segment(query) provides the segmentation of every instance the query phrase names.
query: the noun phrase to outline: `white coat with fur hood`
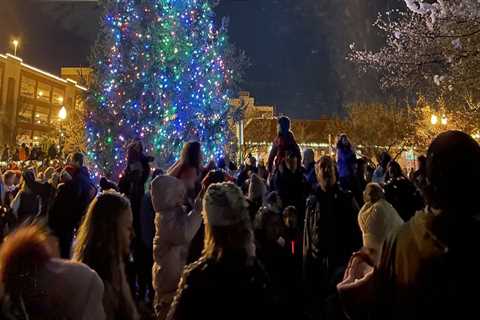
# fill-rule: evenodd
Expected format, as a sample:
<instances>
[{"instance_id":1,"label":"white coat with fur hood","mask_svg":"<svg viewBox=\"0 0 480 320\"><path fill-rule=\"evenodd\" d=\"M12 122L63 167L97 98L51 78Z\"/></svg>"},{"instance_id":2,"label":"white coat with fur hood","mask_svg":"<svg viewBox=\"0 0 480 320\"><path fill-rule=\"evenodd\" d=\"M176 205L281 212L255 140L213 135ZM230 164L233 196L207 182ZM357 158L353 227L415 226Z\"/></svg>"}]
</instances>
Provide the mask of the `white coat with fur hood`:
<instances>
[{"instance_id":1,"label":"white coat with fur hood","mask_svg":"<svg viewBox=\"0 0 480 320\"><path fill-rule=\"evenodd\" d=\"M153 285L157 296L162 300L162 296L169 296L175 293L187 259L189 247L191 241L199 229L202 221L200 212L197 208L188 214L182 204L185 192L185 184L180 180L171 176L159 176L152 181L151 190L152 203L155 211L155 235L153 245L154 266L153 267Z\"/></svg>"}]
</instances>

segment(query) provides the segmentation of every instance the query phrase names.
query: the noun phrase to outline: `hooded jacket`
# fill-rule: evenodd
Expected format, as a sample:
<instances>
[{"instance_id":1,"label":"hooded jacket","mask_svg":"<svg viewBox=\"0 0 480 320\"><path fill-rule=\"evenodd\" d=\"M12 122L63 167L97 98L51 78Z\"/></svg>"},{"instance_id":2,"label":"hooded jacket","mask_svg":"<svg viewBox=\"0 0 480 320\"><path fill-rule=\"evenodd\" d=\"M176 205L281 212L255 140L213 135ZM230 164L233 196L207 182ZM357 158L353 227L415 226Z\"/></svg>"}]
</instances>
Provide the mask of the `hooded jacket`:
<instances>
[{"instance_id":1,"label":"hooded jacket","mask_svg":"<svg viewBox=\"0 0 480 320\"><path fill-rule=\"evenodd\" d=\"M376 283L376 294L378 305L375 309L377 313L375 319L441 319L448 315L454 315L454 319L464 319L471 318L473 314L478 314L478 296L474 293L480 283L480 277L477 272L480 265L479 260L476 256L480 247L480 217L476 216L459 221L446 214L435 214L431 212L419 212L409 221L392 234L384 244L380 261L377 268Z\"/></svg>"},{"instance_id":2,"label":"hooded jacket","mask_svg":"<svg viewBox=\"0 0 480 320\"><path fill-rule=\"evenodd\" d=\"M182 195L185 194L185 187L183 181L171 176L159 176L152 181L151 190L152 202L155 213L155 235L153 243L154 266L153 267L153 286L158 297L169 296L173 297L188 257L188 251L190 243L200 226L202 219L200 213L194 209L191 213L186 212L182 205L179 205L179 194L181 203L183 199Z\"/></svg>"}]
</instances>

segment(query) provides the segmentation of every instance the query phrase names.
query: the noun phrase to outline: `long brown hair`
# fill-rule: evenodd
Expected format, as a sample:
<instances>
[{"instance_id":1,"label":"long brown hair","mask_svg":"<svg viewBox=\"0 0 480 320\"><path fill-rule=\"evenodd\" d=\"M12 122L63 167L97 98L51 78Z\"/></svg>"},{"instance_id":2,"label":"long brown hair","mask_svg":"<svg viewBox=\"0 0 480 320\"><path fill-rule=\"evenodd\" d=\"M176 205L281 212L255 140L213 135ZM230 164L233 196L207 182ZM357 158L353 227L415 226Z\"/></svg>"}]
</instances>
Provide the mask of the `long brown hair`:
<instances>
[{"instance_id":1,"label":"long brown hair","mask_svg":"<svg viewBox=\"0 0 480 320\"><path fill-rule=\"evenodd\" d=\"M180 162L185 165L187 165L196 169L199 170L201 165L201 144L197 141L192 141L185 144L182 150Z\"/></svg>"},{"instance_id":2,"label":"long brown hair","mask_svg":"<svg viewBox=\"0 0 480 320\"><path fill-rule=\"evenodd\" d=\"M234 225L221 227L217 226L212 226L207 223L205 225L205 233L204 248L202 253L204 257L219 260L229 251L240 252L244 251L246 256L248 254L247 249L248 244L252 241L254 236L250 220L244 220Z\"/></svg>"},{"instance_id":3,"label":"long brown hair","mask_svg":"<svg viewBox=\"0 0 480 320\"><path fill-rule=\"evenodd\" d=\"M128 199L117 192L112 191L108 191L101 194L93 200L89 207L86 215L79 230L74 250L74 260L82 262L86 264L98 273L101 279L105 282L111 282L120 278L117 273L122 262L122 256L118 223L121 213L130 208L130 203Z\"/></svg>"}]
</instances>

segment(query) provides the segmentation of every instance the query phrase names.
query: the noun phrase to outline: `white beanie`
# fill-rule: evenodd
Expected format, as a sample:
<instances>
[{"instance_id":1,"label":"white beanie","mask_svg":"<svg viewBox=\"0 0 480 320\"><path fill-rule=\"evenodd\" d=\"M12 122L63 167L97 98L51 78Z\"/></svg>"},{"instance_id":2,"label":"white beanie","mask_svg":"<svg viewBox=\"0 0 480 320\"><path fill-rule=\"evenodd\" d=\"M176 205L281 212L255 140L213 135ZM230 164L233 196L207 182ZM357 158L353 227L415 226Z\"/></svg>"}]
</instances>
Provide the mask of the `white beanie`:
<instances>
[{"instance_id":1,"label":"white beanie","mask_svg":"<svg viewBox=\"0 0 480 320\"><path fill-rule=\"evenodd\" d=\"M211 226L218 226L222 227L234 225L242 221L249 219L248 208L248 204L240 188L229 182L211 184L207 190L203 200L203 206L207 219L208 224Z\"/></svg>"}]
</instances>

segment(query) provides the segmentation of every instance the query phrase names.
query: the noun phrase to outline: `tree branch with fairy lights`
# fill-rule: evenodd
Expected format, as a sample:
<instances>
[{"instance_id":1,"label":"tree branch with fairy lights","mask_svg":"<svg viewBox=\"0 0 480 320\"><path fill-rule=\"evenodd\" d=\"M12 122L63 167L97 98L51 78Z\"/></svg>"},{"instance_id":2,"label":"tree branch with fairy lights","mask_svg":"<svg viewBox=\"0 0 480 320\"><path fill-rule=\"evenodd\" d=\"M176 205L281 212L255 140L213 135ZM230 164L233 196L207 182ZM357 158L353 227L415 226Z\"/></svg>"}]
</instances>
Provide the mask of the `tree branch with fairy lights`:
<instances>
[{"instance_id":1,"label":"tree branch with fairy lights","mask_svg":"<svg viewBox=\"0 0 480 320\"><path fill-rule=\"evenodd\" d=\"M446 101L448 105L462 105L466 110L479 109L480 94L480 32L480 2L476 0L405 0L406 10L395 10L380 14L375 24L386 36L386 43L379 51L359 50L352 44L352 51L348 58L359 65L360 69L364 71L372 69L381 73L381 85L385 88L402 88L421 95L430 100L436 100L440 97Z\"/></svg>"}]
</instances>

